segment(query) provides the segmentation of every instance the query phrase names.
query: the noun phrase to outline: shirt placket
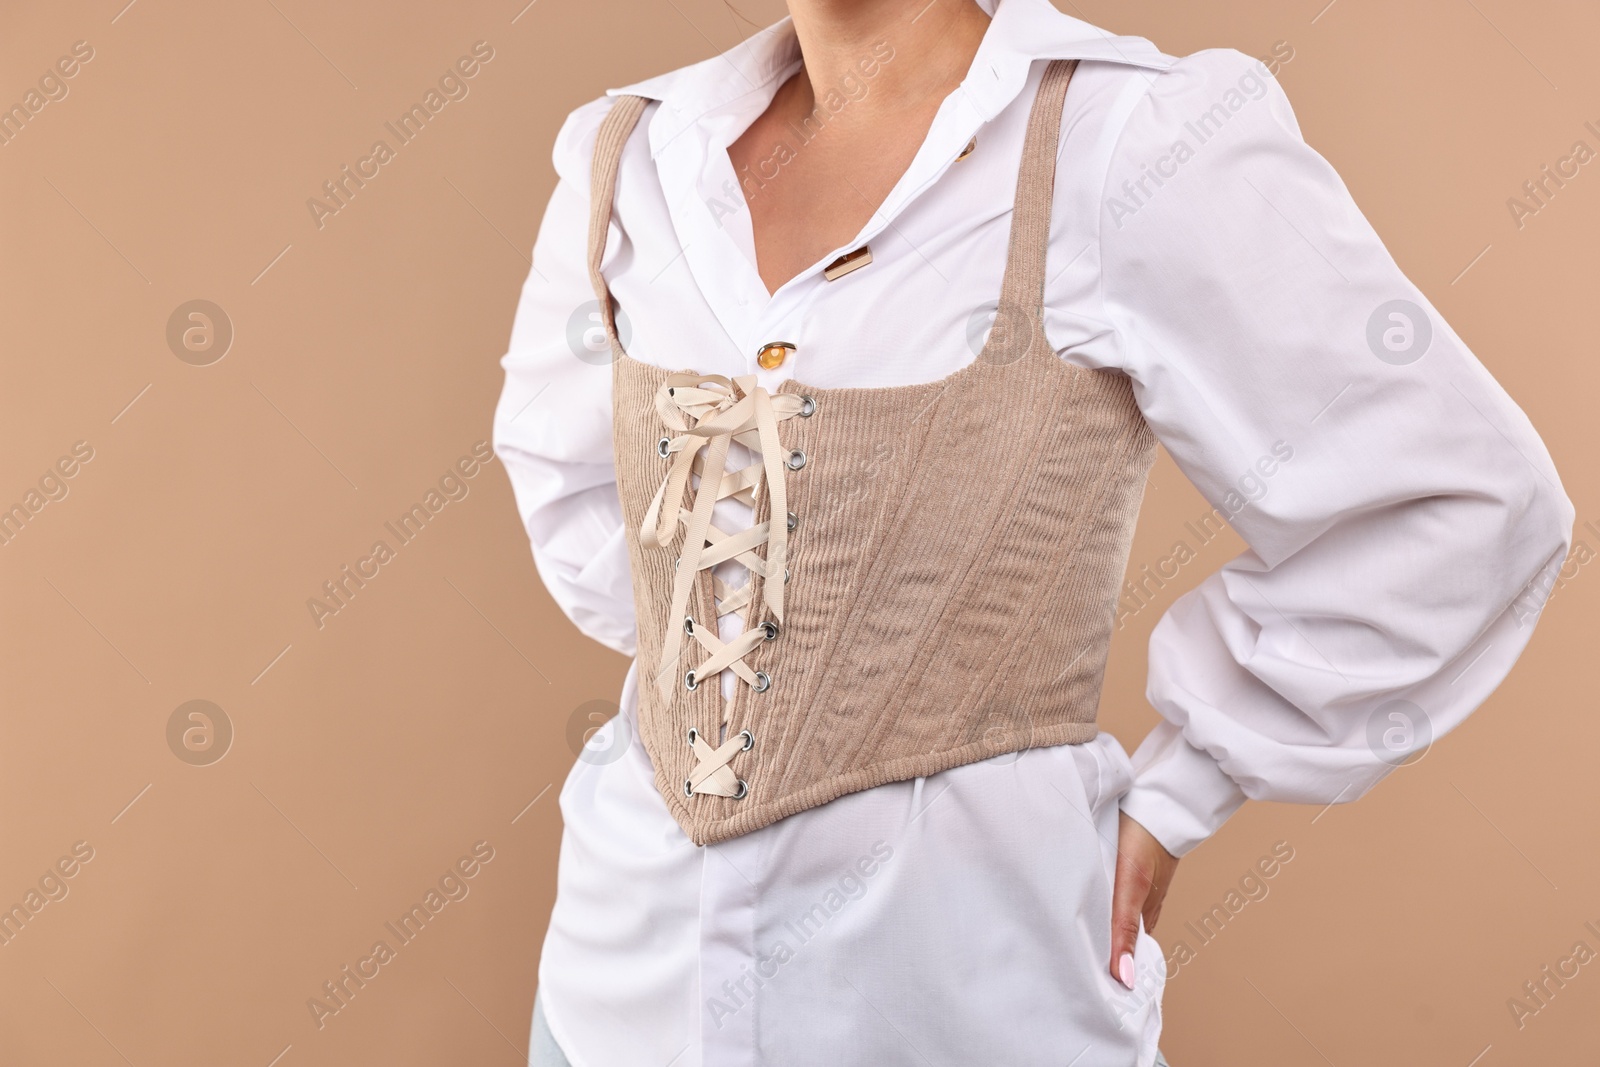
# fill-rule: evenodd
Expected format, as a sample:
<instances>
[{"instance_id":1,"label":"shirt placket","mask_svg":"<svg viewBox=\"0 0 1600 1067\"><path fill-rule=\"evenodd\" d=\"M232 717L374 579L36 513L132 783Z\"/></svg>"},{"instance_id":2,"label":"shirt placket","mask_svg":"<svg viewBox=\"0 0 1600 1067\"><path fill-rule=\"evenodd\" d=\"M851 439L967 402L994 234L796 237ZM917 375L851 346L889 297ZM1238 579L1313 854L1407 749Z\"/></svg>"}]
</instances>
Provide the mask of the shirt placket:
<instances>
[{"instance_id":1,"label":"shirt placket","mask_svg":"<svg viewBox=\"0 0 1600 1067\"><path fill-rule=\"evenodd\" d=\"M664 269L688 270L727 341L684 352L677 364L724 375L754 374L759 385L773 393L789 379L807 380L807 319L832 286L850 286L851 275L827 281L822 264L879 238L909 204L929 189L965 148L986 118L970 96L959 92L940 111L918 156L881 208L851 242L769 294L759 275L750 238L748 209L742 196L729 200L724 183L735 175L723 152L721 123L742 121L724 116L685 130L659 152L656 161L682 251L681 261ZM755 938L764 865L759 835L746 835L703 848L696 982L699 1008L698 1042L702 1067L741 1067L755 1061L757 1020L764 962ZM713 510L713 523L729 533L747 529L755 517L751 507L727 498ZM715 565L712 572L735 590L750 580L749 572L735 559ZM724 643L736 639L746 623L733 613L719 618L718 633ZM736 470L756 460L751 450L734 441L729 450L727 470ZM724 700L732 697L739 680L732 670L722 671L720 687ZM788 345L781 360L760 360L763 348Z\"/></svg>"}]
</instances>

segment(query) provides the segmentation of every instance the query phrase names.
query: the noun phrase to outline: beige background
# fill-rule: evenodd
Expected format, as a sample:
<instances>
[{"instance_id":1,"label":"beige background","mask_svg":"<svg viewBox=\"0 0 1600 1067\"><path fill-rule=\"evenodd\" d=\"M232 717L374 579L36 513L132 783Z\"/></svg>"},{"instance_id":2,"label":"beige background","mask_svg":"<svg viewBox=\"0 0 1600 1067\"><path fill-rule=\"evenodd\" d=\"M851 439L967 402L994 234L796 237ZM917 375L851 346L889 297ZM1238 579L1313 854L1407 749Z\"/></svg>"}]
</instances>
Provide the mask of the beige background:
<instances>
[{"instance_id":1,"label":"beige background","mask_svg":"<svg viewBox=\"0 0 1600 1067\"><path fill-rule=\"evenodd\" d=\"M537 222L554 180L548 150L563 115L605 89L711 55L751 31L718 0L422 4L96 0L0 8L0 105L19 101L80 40L94 55L0 152L0 507L19 503L79 441L93 454L0 553L4 616L0 733L0 908L20 902L79 841L93 855L0 951L0 1058L7 1064L514 1065L524 1056L538 951L554 887L559 788L588 702L613 700L627 664L570 629L539 585L502 468L490 463L336 615L315 626L305 602L357 558L489 433L503 350ZM1183 864L1158 936L1170 942L1282 840L1295 857L1170 983L1166 1047L1177 1066L1572 1063L1596 1049L1600 962L1589 964L1519 1030L1505 1002L1600 928L1594 643L1600 565L1574 566L1513 676L1460 732L1351 808L1249 807ZM1279 40L1295 49L1281 76L1310 142L1332 160L1398 259L1540 427L1596 547L1593 399L1600 164L1591 164L1520 230L1505 201L1600 124L1599 12L1582 1L1066 2L1072 13L1180 54L1221 44L1262 56ZM455 100L319 230L305 203L479 40L494 52ZM494 850L454 900L319 1030L306 1002L375 941L479 841ZM1155 718L1143 701L1143 645L1161 609L1239 547L1231 538L1211 544L1117 640L1101 718L1131 748ZM1132 566L1155 561L1207 506L1164 458L1149 493ZM235 332L225 357L202 367L177 359L165 336L173 311L197 298L220 304ZM174 709L197 698L219 706L234 733L223 760L194 766L168 745ZM783 14L773 0L739 2L756 25Z\"/></svg>"}]
</instances>

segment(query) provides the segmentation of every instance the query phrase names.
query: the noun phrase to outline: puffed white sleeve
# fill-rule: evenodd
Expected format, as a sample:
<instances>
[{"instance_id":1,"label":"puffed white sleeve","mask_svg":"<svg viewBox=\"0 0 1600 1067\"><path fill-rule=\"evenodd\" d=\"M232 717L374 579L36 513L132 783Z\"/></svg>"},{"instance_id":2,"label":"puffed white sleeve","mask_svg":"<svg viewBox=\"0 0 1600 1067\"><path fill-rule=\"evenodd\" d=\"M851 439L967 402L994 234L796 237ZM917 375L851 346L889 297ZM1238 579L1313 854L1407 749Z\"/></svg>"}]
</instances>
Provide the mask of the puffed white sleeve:
<instances>
[{"instance_id":1,"label":"puffed white sleeve","mask_svg":"<svg viewBox=\"0 0 1600 1067\"><path fill-rule=\"evenodd\" d=\"M599 327L598 308L587 270L587 234L589 222L589 166L598 127L612 100L602 97L571 112L558 134L552 155L558 178L535 241L532 266L522 289L507 353L500 360L506 376L493 421L493 448L508 474L540 578L560 608L582 633L627 656L636 654L636 628L629 564L614 467L609 350Z\"/></svg>"},{"instance_id":2,"label":"puffed white sleeve","mask_svg":"<svg viewBox=\"0 0 1600 1067\"><path fill-rule=\"evenodd\" d=\"M1398 763L1456 726L1494 691L1520 654L1571 540L1574 511L1545 447L1527 417L1396 264L1329 163L1304 142L1284 91L1261 63L1229 48L1194 53L1153 77L1119 134L1106 178L1099 226L1103 305L1145 418L1174 460L1215 510L1173 533L1174 548L1129 589L1122 610L1157 592L1147 575L1174 575L1226 521L1249 547L1172 604L1154 628L1149 645L1147 698L1163 719L1132 755L1136 778L1121 807L1178 856L1212 834L1247 798L1325 804L1358 799Z\"/></svg>"}]
</instances>

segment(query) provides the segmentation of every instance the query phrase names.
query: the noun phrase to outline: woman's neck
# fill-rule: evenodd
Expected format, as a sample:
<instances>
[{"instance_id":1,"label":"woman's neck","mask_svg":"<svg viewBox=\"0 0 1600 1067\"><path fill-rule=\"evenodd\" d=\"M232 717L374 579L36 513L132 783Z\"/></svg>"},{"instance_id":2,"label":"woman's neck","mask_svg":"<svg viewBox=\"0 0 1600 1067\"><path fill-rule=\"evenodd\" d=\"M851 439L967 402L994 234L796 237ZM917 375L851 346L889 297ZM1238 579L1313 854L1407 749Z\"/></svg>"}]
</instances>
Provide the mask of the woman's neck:
<instances>
[{"instance_id":1,"label":"woman's neck","mask_svg":"<svg viewBox=\"0 0 1600 1067\"><path fill-rule=\"evenodd\" d=\"M942 99L965 77L991 18L974 0L789 0L788 6L805 66L794 87L802 111L809 111L829 93L860 80L861 64L885 44L893 49L894 62L878 69L872 78L872 91L851 107L859 121L919 108L930 96Z\"/></svg>"}]
</instances>

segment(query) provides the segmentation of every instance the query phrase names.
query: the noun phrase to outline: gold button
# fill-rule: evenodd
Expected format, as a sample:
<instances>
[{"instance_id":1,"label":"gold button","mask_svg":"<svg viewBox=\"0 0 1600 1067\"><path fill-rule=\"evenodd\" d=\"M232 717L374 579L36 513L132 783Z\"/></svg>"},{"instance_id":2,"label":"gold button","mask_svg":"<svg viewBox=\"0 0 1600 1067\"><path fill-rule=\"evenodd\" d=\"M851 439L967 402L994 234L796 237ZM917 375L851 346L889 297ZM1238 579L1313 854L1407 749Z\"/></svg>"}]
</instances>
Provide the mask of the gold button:
<instances>
[{"instance_id":1,"label":"gold button","mask_svg":"<svg viewBox=\"0 0 1600 1067\"><path fill-rule=\"evenodd\" d=\"M794 344L787 342L771 342L761 347L758 352L757 357L758 364L764 369L773 370L781 366L786 360L788 353L797 349Z\"/></svg>"},{"instance_id":2,"label":"gold button","mask_svg":"<svg viewBox=\"0 0 1600 1067\"><path fill-rule=\"evenodd\" d=\"M957 162L965 159L975 150L976 144L975 135L956 158Z\"/></svg>"},{"instance_id":3,"label":"gold button","mask_svg":"<svg viewBox=\"0 0 1600 1067\"><path fill-rule=\"evenodd\" d=\"M824 271L825 279L832 281L872 262L872 257L869 246L865 245L840 257L827 266Z\"/></svg>"}]
</instances>

